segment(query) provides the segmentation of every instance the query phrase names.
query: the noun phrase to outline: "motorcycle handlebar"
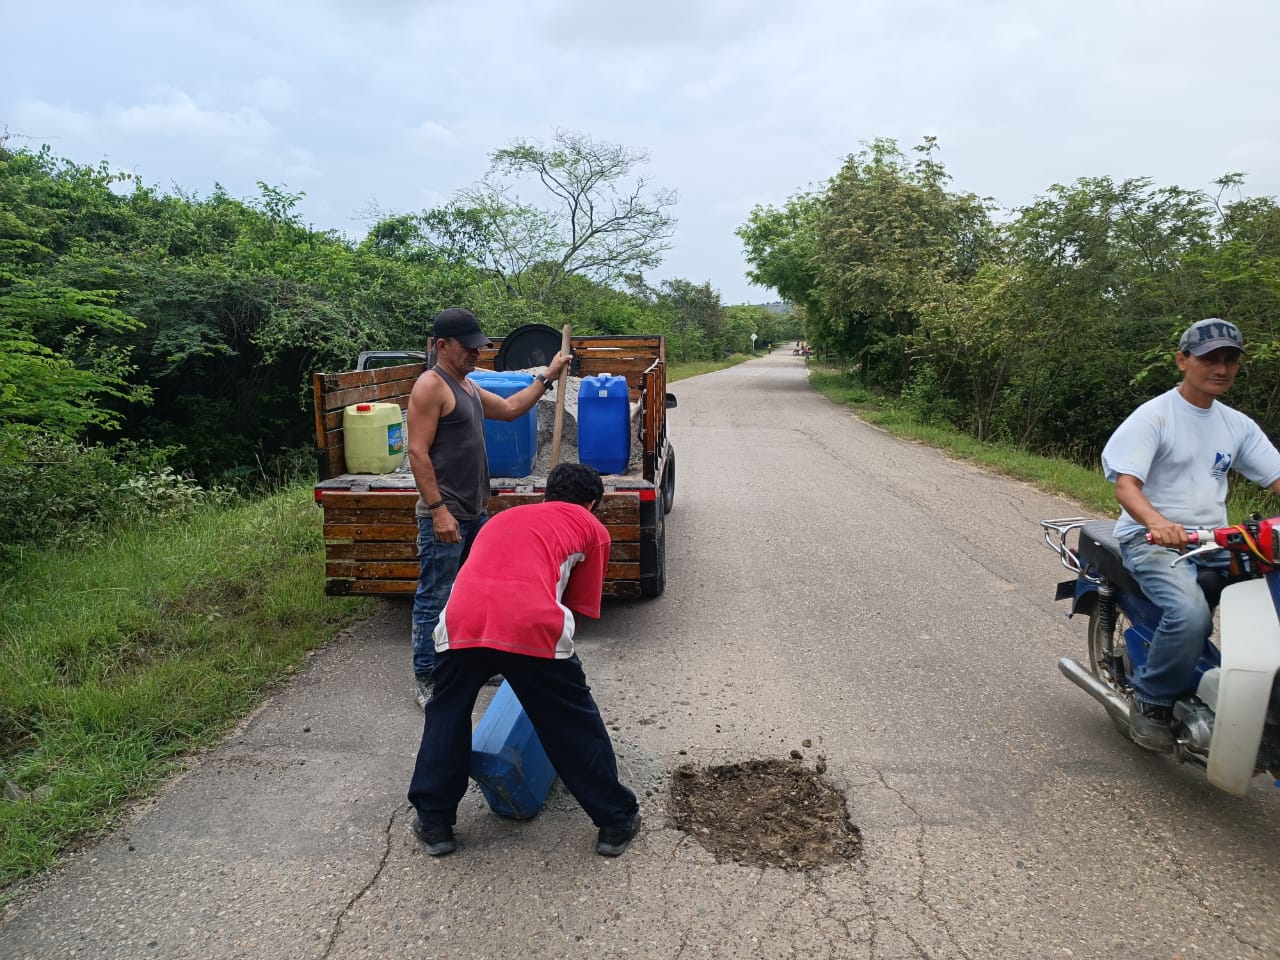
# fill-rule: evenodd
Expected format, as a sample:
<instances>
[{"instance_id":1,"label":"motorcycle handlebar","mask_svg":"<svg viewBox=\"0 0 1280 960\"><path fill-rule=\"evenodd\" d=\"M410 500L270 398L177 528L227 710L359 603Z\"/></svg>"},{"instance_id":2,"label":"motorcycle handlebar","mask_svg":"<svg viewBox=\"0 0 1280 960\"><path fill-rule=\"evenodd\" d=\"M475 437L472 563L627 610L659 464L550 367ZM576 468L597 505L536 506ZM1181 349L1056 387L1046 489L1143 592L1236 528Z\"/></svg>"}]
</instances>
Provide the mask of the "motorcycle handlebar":
<instances>
[{"instance_id":1,"label":"motorcycle handlebar","mask_svg":"<svg viewBox=\"0 0 1280 960\"><path fill-rule=\"evenodd\" d=\"M1193 547L1215 544L1216 540L1214 530L1208 529L1195 529L1187 528L1188 544ZM1152 536L1149 532L1143 536L1145 540L1148 544L1153 542Z\"/></svg>"}]
</instances>

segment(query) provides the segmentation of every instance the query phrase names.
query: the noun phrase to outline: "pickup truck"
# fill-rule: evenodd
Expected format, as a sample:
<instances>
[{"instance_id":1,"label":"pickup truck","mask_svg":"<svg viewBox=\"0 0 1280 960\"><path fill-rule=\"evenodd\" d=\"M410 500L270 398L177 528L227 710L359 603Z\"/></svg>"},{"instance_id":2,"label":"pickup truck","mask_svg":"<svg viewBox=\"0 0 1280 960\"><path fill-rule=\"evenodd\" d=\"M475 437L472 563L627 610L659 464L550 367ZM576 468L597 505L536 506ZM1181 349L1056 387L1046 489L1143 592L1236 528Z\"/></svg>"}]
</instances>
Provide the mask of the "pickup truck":
<instances>
[{"instance_id":1,"label":"pickup truck","mask_svg":"<svg viewBox=\"0 0 1280 960\"><path fill-rule=\"evenodd\" d=\"M348 405L373 402L396 403L406 410L413 383L426 369L424 353L381 353L361 355L361 369L369 359L395 364L340 373L314 373L312 380L319 482L315 485L315 500L323 510L327 595L412 595L418 580L416 503L418 495L412 475L407 469L390 474L356 474L347 472L343 440L343 411ZM667 435L666 408L675 406L675 397L666 392L665 340L659 334L571 337L572 375L584 377L606 373L626 378L639 454L622 474L604 474L605 497L598 513L613 538L603 593L610 598L659 597L665 588L667 515L673 506L676 477L675 451ZM518 478L491 478L490 515L513 505L541 501L546 473ZM478 368L492 369L502 341L496 338L492 347L481 349Z\"/></svg>"}]
</instances>

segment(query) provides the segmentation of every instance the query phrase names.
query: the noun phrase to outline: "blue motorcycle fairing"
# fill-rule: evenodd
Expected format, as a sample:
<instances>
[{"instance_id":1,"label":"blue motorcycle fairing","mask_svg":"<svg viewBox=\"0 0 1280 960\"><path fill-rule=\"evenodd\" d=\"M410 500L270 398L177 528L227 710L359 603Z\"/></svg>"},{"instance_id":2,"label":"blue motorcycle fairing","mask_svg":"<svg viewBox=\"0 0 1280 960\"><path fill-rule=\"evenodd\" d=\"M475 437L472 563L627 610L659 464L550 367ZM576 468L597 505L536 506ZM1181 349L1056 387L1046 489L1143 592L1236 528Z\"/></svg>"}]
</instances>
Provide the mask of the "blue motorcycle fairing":
<instances>
[{"instance_id":1,"label":"blue motorcycle fairing","mask_svg":"<svg viewBox=\"0 0 1280 960\"><path fill-rule=\"evenodd\" d=\"M1123 636L1131 668L1136 669L1146 663L1147 651L1161 616L1161 610L1145 597L1117 590L1116 603L1131 623ZM1091 611L1097 599L1098 585L1077 577L1070 615L1086 610ZM1219 649L1208 640L1195 668L1193 689L1197 687L1204 673L1221 665ZM1280 611L1280 574L1271 582L1273 599ZM1059 586L1059 599L1064 599L1062 585Z\"/></svg>"}]
</instances>

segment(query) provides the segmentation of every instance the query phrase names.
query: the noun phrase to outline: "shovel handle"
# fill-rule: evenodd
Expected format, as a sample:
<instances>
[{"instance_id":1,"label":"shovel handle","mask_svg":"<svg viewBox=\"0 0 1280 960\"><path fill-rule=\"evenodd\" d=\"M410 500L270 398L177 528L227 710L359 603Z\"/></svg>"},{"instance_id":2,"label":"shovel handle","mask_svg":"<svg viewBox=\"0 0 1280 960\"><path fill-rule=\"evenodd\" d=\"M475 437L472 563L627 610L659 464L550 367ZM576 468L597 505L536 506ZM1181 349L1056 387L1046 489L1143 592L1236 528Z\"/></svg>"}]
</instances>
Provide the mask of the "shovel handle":
<instances>
[{"instance_id":1,"label":"shovel handle","mask_svg":"<svg viewBox=\"0 0 1280 960\"><path fill-rule=\"evenodd\" d=\"M561 372L557 385L550 468L554 469L560 461L565 393L568 375L569 364L567 362ZM571 324L564 324L562 332L561 355L568 358L570 351Z\"/></svg>"}]
</instances>

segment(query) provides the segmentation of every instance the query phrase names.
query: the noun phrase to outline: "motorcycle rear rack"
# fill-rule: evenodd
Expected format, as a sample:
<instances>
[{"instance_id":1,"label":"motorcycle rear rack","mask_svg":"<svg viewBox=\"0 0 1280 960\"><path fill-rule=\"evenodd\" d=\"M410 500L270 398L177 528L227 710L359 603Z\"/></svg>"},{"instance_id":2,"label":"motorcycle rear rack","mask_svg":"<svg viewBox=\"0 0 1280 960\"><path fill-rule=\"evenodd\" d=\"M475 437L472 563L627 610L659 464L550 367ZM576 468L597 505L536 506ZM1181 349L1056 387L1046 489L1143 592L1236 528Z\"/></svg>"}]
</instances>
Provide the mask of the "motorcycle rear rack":
<instances>
[{"instance_id":1,"label":"motorcycle rear rack","mask_svg":"<svg viewBox=\"0 0 1280 960\"><path fill-rule=\"evenodd\" d=\"M1080 529L1086 524L1092 522L1092 518L1073 517L1040 521L1047 546L1059 556L1060 563L1071 572L1094 584L1100 584L1106 581L1102 578L1097 576L1081 563L1077 552L1067 544L1068 535L1072 532Z\"/></svg>"}]
</instances>

